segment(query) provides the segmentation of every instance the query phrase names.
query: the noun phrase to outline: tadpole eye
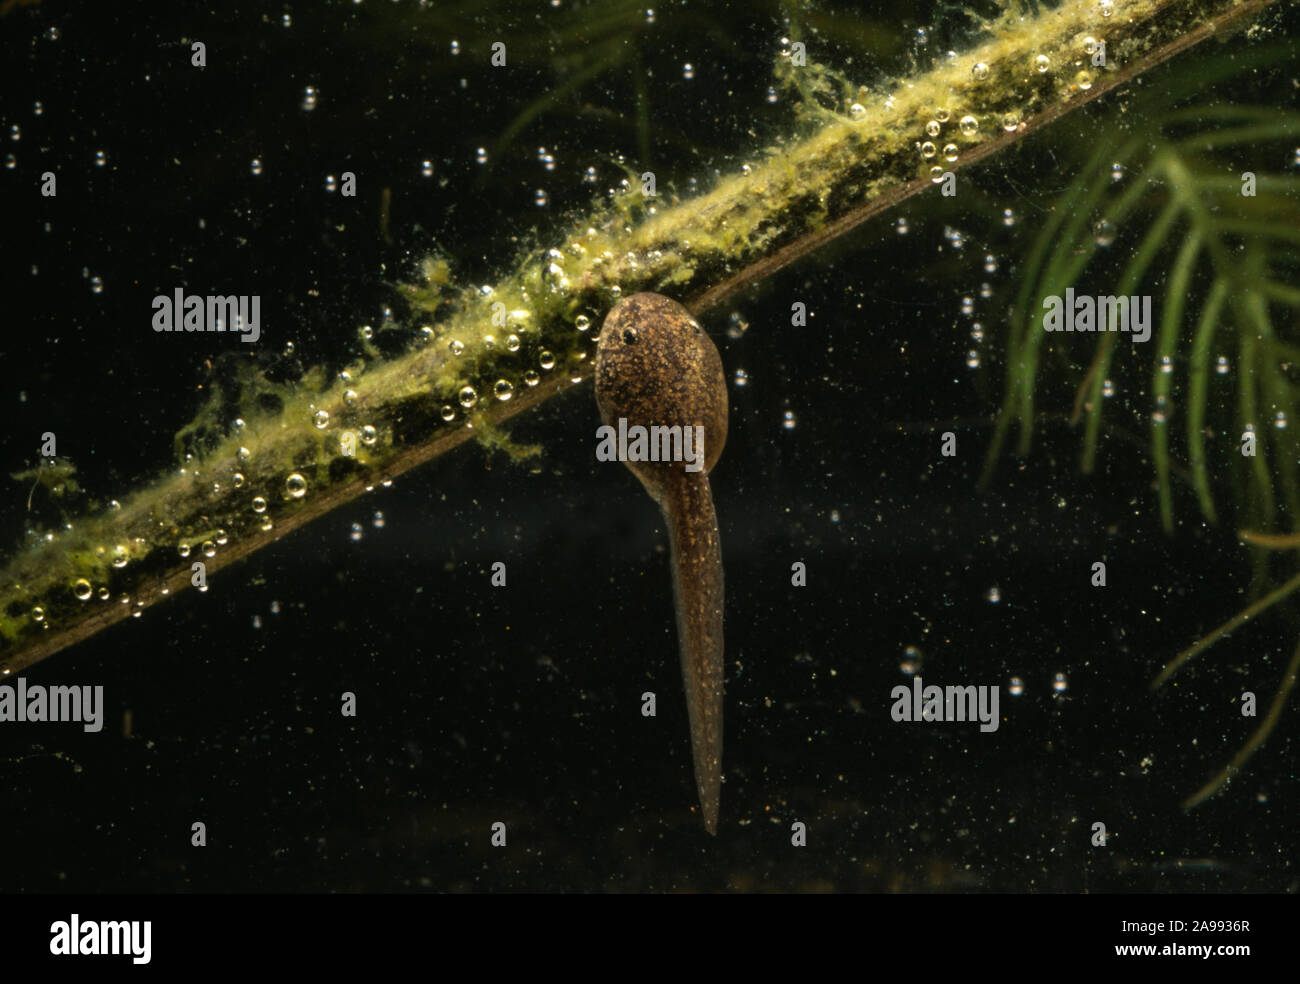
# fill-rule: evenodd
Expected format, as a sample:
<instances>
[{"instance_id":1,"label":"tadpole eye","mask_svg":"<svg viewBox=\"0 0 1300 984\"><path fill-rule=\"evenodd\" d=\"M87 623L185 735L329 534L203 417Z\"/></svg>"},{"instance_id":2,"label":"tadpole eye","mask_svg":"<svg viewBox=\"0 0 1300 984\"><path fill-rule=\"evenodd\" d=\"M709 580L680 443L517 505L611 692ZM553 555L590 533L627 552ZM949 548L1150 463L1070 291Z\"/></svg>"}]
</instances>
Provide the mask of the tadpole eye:
<instances>
[{"instance_id":1,"label":"tadpole eye","mask_svg":"<svg viewBox=\"0 0 1300 984\"><path fill-rule=\"evenodd\" d=\"M622 339L625 344L635 344L638 338L637 331L633 328L625 328L622 332Z\"/></svg>"}]
</instances>

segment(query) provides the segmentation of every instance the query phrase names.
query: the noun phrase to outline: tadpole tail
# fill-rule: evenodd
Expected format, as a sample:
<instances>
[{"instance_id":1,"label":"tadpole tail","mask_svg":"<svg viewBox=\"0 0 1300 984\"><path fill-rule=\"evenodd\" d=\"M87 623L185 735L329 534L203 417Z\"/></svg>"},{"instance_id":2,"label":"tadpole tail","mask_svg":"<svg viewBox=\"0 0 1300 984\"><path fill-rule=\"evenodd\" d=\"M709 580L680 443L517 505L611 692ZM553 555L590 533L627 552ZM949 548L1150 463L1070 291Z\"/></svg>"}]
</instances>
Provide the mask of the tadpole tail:
<instances>
[{"instance_id":1,"label":"tadpole tail","mask_svg":"<svg viewBox=\"0 0 1300 984\"><path fill-rule=\"evenodd\" d=\"M677 506L665 510L671 545L672 579L681 659L692 744L696 784L705 827L711 835L716 834L720 805L724 686L723 681L723 615L724 603L722 558L718 524L706 473L684 473L682 495L675 497Z\"/></svg>"}]
</instances>

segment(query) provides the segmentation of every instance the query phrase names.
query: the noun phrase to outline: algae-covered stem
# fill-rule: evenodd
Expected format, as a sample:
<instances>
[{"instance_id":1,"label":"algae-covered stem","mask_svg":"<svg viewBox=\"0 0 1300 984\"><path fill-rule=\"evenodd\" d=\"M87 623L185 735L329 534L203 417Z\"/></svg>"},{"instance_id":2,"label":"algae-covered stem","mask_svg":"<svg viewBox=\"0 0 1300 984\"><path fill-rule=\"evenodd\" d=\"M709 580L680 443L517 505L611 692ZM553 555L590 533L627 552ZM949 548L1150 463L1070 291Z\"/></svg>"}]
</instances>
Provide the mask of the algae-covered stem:
<instances>
[{"instance_id":1,"label":"algae-covered stem","mask_svg":"<svg viewBox=\"0 0 1300 984\"><path fill-rule=\"evenodd\" d=\"M214 440L179 469L134 492L117 508L81 518L19 550L0 576L0 672L16 672L200 580L338 506L475 436L502 444L496 425L591 376L592 326L619 297L645 290L683 297L696 315L880 212L1217 32L1255 15L1274 0L1076 0L1032 16L1006 15L990 25L991 39L882 93L852 88L812 62L802 66L793 47L782 51L777 67L783 83L801 90L806 132L696 198L666 203L630 190L574 228L559 247L527 258L493 287L461 289L448 305L445 266L430 261L426 283L408 288L415 316L428 321L426 344L392 360L354 369L330 384L312 373L293 388L251 381L281 404L277 413L250 412L244 425ZM1104 43L1105 66L1094 64L1098 42Z\"/></svg>"}]
</instances>

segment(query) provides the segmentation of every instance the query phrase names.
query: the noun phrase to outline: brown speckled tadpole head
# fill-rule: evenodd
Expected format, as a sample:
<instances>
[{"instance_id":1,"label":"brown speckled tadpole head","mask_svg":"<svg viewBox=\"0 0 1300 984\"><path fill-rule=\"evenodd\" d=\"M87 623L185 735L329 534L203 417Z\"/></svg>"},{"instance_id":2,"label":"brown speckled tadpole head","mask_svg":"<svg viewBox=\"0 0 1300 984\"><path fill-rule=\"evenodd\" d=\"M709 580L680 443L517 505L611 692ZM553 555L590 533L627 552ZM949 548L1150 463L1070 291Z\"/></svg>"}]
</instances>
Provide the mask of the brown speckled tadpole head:
<instances>
[{"instance_id":1,"label":"brown speckled tadpole head","mask_svg":"<svg viewBox=\"0 0 1300 984\"><path fill-rule=\"evenodd\" d=\"M721 360L715 345L686 307L669 298L655 293L639 293L623 299L607 314L598 340L595 373L597 403L604 423L617 427L618 417L626 418L628 426L704 426L705 473L713 469L726 443L728 420L728 400ZM652 495L661 498L665 469L681 467L680 463L650 462L626 462Z\"/></svg>"}]
</instances>

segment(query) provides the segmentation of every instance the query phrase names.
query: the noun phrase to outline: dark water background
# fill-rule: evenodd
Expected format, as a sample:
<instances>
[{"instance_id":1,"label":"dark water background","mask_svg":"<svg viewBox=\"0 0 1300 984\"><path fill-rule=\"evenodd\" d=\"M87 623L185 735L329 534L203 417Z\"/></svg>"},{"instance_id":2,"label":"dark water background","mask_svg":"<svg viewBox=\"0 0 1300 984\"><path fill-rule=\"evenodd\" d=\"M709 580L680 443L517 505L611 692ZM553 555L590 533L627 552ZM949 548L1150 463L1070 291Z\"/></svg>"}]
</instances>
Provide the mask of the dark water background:
<instances>
[{"instance_id":1,"label":"dark water background","mask_svg":"<svg viewBox=\"0 0 1300 984\"><path fill-rule=\"evenodd\" d=\"M206 594L180 597L27 671L29 682L106 685L107 725L98 736L46 725L0 729L2 891L673 890L1294 891L1295 710L1225 793L1187 814L1178 803L1228 760L1257 724L1235 710L1243 688L1269 701L1300 632L1294 616L1275 613L1218 645L1156 696L1147 684L1169 658L1242 607L1249 576L1230 521L1207 527L1180 486L1176 538L1160 532L1146 433L1145 364L1120 391L1096 475L1078 474L1079 436L1065 425L1074 385L1046 374L1040 399L1047 416L1031 457L1005 460L987 492L976 485L1002 382L998 336L1036 225L1097 140L1115 139L1118 107L1141 89L1108 96L971 173L979 201L916 199L705 319L730 375L741 368L727 450L712 478L726 558L728 668L722 821L715 841L698 822L662 523L631 475L593 461L596 408L589 386L552 401L513 430L546 448L540 471L467 446L223 571ZM356 357L358 326L393 324L379 342L396 350L407 337L390 285L436 245L467 283L488 282L520 249L551 241L569 216L640 160L636 93L648 95L647 148L680 189L733 169L789 125L788 97L765 99L781 21L777 4L662 7L649 24L642 5L472 5L464 12L367 1L364 5L45 5L0 16L3 253L7 322L0 343L0 465L30 468L41 432L53 430L93 495L111 498L171 463L172 434L192 416L231 337L153 334L148 303L158 288L264 295L263 338L255 357L278 378ZM815 8L817 57L870 82L970 36L960 12L902 3ZM909 646L918 648L926 682L1001 685L1002 727L894 724L888 712ZM598 56L609 68L498 146L516 113ZM1295 106L1291 67L1205 95ZM4 550L23 536L27 487L0 496ZM362 194L345 200L324 185L346 169L358 173ZM972 319L986 329L979 369L966 367ZM44 169L59 171L60 197L41 200L33 189ZM489 44L506 40L510 70L487 68ZM392 188L390 241L381 234L379 189ZM189 67L189 39L208 42L208 69ZM938 456L939 432L958 433L958 457ZM1106 560L1110 586L1089 588L1090 564ZM1240 36L1203 57L1233 57L1252 42ZM814 313L806 329L788 325L794 299ZM489 589L488 569L506 561L509 587ZM659 717L639 716L644 690L659 693ZM508 848L488 846L495 820L509 825ZM339 717L344 690L358 694L359 717ZM808 848L789 846L793 821L809 825ZM193 821L207 823L209 847L188 845ZM808 564L808 587L789 586L792 562ZM1233 401L1232 379L1213 382L1212 400ZM1107 848L1089 846L1095 821L1111 831ZM1140 85L1175 84L1175 64ZM320 91L314 111L300 106L307 85ZM1119 231L1117 257L1143 231Z\"/></svg>"}]
</instances>

